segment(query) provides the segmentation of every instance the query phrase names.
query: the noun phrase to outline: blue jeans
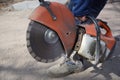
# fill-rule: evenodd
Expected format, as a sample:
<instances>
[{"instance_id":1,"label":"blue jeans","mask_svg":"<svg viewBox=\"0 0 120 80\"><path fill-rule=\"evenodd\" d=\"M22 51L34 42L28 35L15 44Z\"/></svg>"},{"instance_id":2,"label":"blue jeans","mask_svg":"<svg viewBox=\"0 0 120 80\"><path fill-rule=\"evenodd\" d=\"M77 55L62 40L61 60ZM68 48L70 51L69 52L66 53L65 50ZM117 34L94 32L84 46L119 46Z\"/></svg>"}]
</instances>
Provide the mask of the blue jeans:
<instances>
[{"instance_id":1,"label":"blue jeans","mask_svg":"<svg viewBox=\"0 0 120 80\"><path fill-rule=\"evenodd\" d=\"M68 3L68 7L71 11L75 17L82 16L92 16L96 18L99 14L100 12L104 7L107 1L108 0L70 0L69 5Z\"/></svg>"}]
</instances>

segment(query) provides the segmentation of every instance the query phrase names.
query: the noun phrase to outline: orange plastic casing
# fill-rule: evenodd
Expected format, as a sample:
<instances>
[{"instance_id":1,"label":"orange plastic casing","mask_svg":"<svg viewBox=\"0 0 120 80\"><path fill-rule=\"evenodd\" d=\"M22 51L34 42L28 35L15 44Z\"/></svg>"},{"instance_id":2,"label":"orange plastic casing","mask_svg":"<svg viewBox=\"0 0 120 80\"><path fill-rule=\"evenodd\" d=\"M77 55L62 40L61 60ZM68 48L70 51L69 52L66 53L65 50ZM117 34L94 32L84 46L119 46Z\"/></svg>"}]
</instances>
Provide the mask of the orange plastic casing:
<instances>
[{"instance_id":1,"label":"orange plastic casing","mask_svg":"<svg viewBox=\"0 0 120 80\"><path fill-rule=\"evenodd\" d=\"M116 43L114 36L113 38L112 33L109 27L108 26L108 25L101 21L99 21L98 24L101 28L105 30L107 32L103 33L101 31L101 37L100 35L101 39L102 40L106 43L107 47L107 48L111 50L115 44L115 41ZM86 34L88 34L92 36L96 36L96 32L95 25L93 24L89 24L91 25L86 25L85 28L86 30Z\"/></svg>"}]
</instances>

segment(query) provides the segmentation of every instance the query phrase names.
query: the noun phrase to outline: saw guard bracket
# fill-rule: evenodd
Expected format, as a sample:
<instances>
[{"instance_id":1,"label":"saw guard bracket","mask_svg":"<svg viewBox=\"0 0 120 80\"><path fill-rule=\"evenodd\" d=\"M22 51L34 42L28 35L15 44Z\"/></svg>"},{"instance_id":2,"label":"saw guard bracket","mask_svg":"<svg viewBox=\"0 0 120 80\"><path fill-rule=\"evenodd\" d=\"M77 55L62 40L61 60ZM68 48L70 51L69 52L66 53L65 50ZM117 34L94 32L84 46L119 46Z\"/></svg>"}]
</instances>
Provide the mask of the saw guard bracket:
<instances>
[{"instance_id":1,"label":"saw guard bracket","mask_svg":"<svg viewBox=\"0 0 120 80\"><path fill-rule=\"evenodd\" d=\"M75 43L76 35L76 27L74 17L67 7L62 4L55 2L51 2L49 6L52 11L56 17L58 19L54 20L53 20L49 12L46 8L42 6L38 6L33 12L30 16L29 19L34 20L32 21L40 22L38 23L42 24L51 29L57 33L60 39L65 50L65 53L70 54L72 50Z\"/></svg>"}]
</instances>

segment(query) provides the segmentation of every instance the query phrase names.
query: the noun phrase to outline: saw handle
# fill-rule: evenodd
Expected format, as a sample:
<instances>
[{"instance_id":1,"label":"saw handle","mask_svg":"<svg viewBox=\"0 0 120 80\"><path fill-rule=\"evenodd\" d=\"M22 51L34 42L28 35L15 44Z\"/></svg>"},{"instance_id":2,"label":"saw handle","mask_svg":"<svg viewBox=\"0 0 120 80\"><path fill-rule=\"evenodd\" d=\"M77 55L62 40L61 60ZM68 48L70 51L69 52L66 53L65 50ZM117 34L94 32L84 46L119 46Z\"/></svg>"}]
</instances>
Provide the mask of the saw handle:
<instances>
[{"instance_id":1,"label":"saw handle","mask_svg":"<svg viewBox=\"0 0 120 80\"><path fill-rule=\"evenodd\" d=\"M96 31L96 46L95 50L96 48L95 53L95 65L97 65L99 63L100 55L101 44L100 43L100 34L101 36L100 25L99 27L98 22L94 17L88 16L89 19L92 20L93 24L94 23Z\"/></svg>"},{"instance_id":2,"label":"saw handle","mask_svg":"<svg viewBox=\"0 0 120 80\"><path fill-rule=\"evenodd\" d=\"M112 33L109 27L105 22L101 21L99 21L98 24L99 26L105 30L106 30L106 33L104 35L108 37L112 37Z\"/></svg>"}]
</instances>

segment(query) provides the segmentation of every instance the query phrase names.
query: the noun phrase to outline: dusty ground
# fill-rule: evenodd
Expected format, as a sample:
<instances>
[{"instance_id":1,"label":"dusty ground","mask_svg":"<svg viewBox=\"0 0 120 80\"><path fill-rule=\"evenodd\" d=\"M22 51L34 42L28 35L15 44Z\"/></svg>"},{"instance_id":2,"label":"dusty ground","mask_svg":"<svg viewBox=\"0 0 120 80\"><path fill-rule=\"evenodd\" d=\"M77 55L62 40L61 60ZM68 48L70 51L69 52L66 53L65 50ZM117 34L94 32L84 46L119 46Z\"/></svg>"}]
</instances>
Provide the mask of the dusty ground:
<instances>
[{"instance_id":1,"label":"dusty ground","mask_svg":"<svg viewBox=\"0 0 120 80\"><path fill-rule=\"evenodd\" d=\"M49 64L46 64L35 61L28 52L26 46L26 33L27 27L29 22L28 17L32 10L31 9L19 11L15 11L7 12L9 11L4 12L0 12L0 80L120 80L120 39L120 8L119 4L107 4L105 8L101 13L99 17L100 18L107 21L111 28L115 37L117 37L117 44L115 47L115 51L113 52L114 54L112 58L103 64L102 69L94 69L94 68L90 66L84 71L80 73L70 75L66 77L58 78L51 78L46 75L46 69L57 62Z\"/></svg>"}]
</instances>

